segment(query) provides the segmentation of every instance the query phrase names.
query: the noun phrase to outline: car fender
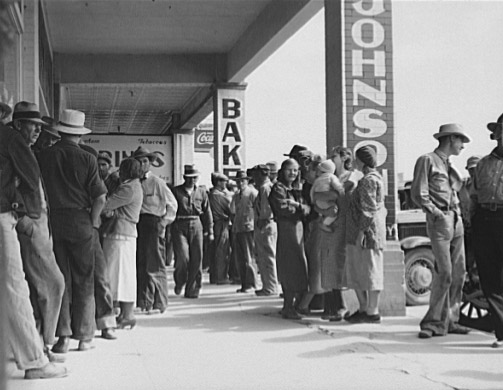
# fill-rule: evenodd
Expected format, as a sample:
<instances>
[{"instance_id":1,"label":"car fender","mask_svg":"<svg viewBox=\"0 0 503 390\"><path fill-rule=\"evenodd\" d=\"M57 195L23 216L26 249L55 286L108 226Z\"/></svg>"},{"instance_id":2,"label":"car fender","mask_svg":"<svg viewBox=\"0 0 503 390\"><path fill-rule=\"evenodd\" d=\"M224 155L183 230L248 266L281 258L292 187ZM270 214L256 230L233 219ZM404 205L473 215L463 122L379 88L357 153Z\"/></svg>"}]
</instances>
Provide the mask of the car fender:
<instances>
[{"instance_id":1,"label":"car fender","mask_svg":"<svg viewBox=\"0 0 503 390\"><path fill-rule=\"evenodd\" d=\"M430 247L431 249L431 242L429 238L430 237L418 236L412 236L404 238L400 242L401 248L405 251L413 249L419 247Z\"/></svg>"}]
</instances>

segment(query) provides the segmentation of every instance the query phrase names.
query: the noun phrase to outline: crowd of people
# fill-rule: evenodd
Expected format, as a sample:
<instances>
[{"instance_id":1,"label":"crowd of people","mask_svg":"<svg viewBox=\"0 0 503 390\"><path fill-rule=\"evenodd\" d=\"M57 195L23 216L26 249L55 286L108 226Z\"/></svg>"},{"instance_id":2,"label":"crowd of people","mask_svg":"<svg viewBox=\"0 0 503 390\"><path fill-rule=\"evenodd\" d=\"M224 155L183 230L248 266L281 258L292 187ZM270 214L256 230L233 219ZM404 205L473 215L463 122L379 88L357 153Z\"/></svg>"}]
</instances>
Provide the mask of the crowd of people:
<instances>
[{"instance_id":1,"label":"crowd of people","mask_svg":"<svg viewBox=\"0 0 503 390\"><path fill-rule=\"evenodd\" d=\"M63 361L71 339L78 340L78 351L91 350L96 328L104 339L116 339L116 329L135 328L137 312L162 313L168 308L168 267L172 251L174 258L174 294L196 300L201 294L203 269L208 268L210 284L238 284L237 293L252 293L261 296L283 296L282 318L295 320L310 314L310 308L319 305L324 320L380 324L379 298L384 286L383 264L386 235L383 177L378 173L376 150L367 144L354 152L343 146L334 147L326 158L300 145L295 144L279 167L275 161L257 165L230 178L219 172L212 173L212 189L197 185L199 173L194 165L184 165L183 183L173 188L149 170L159 156L140 146L121 162L117 171L112 170L112 156L81 144L82 136L92 131L84 126L85 114L75 110L63 110L58 121L40 115L37 105L21 101L14 106L11 123L0 126L0 236L6 281L9 339L15 360L27 379L67 376ZM438 149L418 159L411 188L412 199L426 212L429 234L436 260L430 307L420 326L419 338L427 338L451 333L466 334L470 330L458 324L461 293L465 272L463 221L472 214L474 251L483 290L488 300L498 339L493 346L503 346L503 311L501 245L496 233L503 222L503 164L502 117L488 126L499 146L487 157L472 161L470 189L450 165L448 157L459 154L470 138L459 124L443 125L435 136L439 141ZM349 314L342 292L345 288L355 290L359 308ZM472 204L462 216L457 193L465 189ZM1 105L2 117L9 115L10 107Z\"/></svg>"}]
</instances>

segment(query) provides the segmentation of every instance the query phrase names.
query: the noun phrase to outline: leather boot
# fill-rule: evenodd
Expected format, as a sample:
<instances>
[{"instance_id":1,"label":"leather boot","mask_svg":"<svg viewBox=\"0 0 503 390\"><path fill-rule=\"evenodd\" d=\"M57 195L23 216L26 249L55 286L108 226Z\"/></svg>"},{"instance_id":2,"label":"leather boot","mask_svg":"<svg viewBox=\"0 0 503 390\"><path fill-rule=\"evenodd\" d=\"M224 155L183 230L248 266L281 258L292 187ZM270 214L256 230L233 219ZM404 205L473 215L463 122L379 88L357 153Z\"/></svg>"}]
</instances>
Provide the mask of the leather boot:
<instances>
[{"instance_id":1,"label":"leather boot","mask_svg":"<svg viewBox=\"0 0 503 390\"><path fill-rule=\"evenodd\" d=\"M60 336L56 344L52 347L52 352L57 353L63 354L68 352L70 339L68 336Z\"/></svg>"}]
</instances>

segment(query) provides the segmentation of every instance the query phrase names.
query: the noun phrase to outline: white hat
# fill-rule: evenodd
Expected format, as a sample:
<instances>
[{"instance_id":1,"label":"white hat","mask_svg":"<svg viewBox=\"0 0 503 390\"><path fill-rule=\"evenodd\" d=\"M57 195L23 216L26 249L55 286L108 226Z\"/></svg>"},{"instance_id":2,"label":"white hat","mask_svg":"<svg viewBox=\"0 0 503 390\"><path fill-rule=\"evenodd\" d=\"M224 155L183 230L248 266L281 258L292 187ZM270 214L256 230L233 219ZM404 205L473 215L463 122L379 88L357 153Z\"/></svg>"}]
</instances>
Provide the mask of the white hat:
<instances>
[{"instance_id":1,"label":"white hat","mask_svg":"<svg viewBox=\"0 0 503 390\"><path fill-rule=\"evenodd\" d=\"M93 131L85 127L84 128L85 118L85 114L81 111L66 109L61 113L60 119L57 125L52 128L62 133L76 135L82 135L91 133Z\"/></svg>"},{"instance_id":2,"label":"white hat","mask_svg":"<svg viewBox=\"0 0 503 390\"><path fill-rule=\"evenodd\" d=\"M471 141L471 139L468 135L465 130L460 124L453 123L449 124L445 124L441 126L440 125L439 132L434 134L433 137L437 139L439 139L446 136L455 135L460 136L463 140L464 143L467 143Z\"/></svg>"}]
</instances>

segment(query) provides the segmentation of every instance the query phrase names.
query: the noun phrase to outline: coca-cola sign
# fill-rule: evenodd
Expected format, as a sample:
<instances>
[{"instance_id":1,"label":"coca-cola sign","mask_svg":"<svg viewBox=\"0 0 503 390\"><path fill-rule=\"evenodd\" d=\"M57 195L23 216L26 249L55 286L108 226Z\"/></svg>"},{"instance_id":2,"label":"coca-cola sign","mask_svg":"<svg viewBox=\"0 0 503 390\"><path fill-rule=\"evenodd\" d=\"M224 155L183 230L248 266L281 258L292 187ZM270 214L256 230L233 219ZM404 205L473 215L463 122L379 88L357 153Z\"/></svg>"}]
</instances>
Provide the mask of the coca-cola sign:
<instances>
[{"instance_id":1,"label":"coca-cola sign","mask_svg":"<svg viewBox=\"0 0 503 390\"><path fill-rule=\"evenodd\" d=\"M194 152L210 152L214 145L214 136L213 129L206 129L196 128L194 135Z\"/></svg>"}]
</instances>

